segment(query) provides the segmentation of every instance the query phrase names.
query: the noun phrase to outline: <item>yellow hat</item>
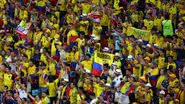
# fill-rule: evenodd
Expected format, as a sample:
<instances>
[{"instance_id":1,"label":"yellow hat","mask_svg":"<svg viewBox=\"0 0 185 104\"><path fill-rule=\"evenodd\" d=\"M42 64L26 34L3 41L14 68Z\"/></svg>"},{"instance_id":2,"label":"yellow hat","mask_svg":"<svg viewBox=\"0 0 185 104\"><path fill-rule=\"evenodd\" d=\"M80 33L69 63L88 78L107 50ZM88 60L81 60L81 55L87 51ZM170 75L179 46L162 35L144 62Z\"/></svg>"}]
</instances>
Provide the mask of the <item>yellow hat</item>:
<instances>
[{"instance_id":1,"label":"yellow hat","mask_svg":"<svg viewBox=\"0 0 185 104\"><path fill-rule=\"evenodd\" d=\"M59 34L55 34L54 38L60 38L60 35Z\"/></svg>"},{"instance_id":2,"label":"yellow hat","mask_svg":"<svg viewBox=\"0 0 185 104\"><path fill-rule=\"evenodd\" d=\"M144 59L148 61L150 61L150 57L145 57Z\"/></svg>"},{"instance_id":3,"label":"yellow hat","mask_svg":"<svg viewBox=\"0 0 185 104\"><path fill-rule=\"evenodd\" d=\"M184 20L185 22L185 16L181 18Z\"/></svg>"},{"instance_id":4,"label":"yellow hat","mask_svg":"<svg viewBox=\"0 0 185 104\"><path fill-rule=\"evenodd\" d=\"M138 64L139 63L138 60L134 60L134 64Z\"/></svg>"},{"instance_id":5,"label":"yellow hat","mask_svg":"<svg viewBox=\"0 0 185 104\"><path fill-rule=\"evenodd\" d=\"M170 74L168 75L172 78L176 78L176 75L174 74Z\"/></svg>"},{"instance_id":6,"label":"yellow hat","mask_svg":"<svg viewBox=\"0 0 185 104\"><path fill-rule=\"evenodd\" d=\"M105 84L105 81L103 80L101 80L100 83Z\"/></svg>"},{"instance_id":7,"label":"yellow hat","mask_svg":"<svg viewBox=\"0 0 185 104\"><path fill-rule=\"evenodd\" d=\"M179 99L175 99L175 102L179 102Z\"/></svg>"},{"instance_id":8,"label":"yellow hat","mask_svg":"<svg viewBox=\"0 0 185 104\"><path fill-rule=\"evenodd\" d=\"M144 81L145 82L146 82L146 78L143 76L139 78L141 79L140 80Z\"/></svg>"}]
</instances>

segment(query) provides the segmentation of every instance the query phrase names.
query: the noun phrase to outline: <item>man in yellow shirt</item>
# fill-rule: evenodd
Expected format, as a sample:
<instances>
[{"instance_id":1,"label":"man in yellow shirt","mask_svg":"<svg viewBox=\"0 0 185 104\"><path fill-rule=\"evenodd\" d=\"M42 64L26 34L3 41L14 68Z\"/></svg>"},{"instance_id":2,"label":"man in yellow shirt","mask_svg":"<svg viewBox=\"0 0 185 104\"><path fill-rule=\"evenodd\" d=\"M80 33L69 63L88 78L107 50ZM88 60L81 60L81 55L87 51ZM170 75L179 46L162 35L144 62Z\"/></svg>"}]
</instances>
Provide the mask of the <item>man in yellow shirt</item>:
<instances>
[{"instance_id":1,"label":"man in yellow shirt","mask_svg":"<svg viewBox=\"0 0 185 104\"><path fill-rule=\"evenodd\" d=\"M177 67L175 62L174 61L172 56L169 56L168 59L167 67L168 71L173 72L175 73L176 69L176 67Z\"/></svg>"},{"instance_id":2,"label":"man in yellow shirt","mask_svg":"<svg viewBox=\"0 0 185 104\"><path fill-rule=\"evenodd\" d=\"M4 77L3 79L4 73L4 65L0 65L0 91L1 93L4 89L4 83L3 85L4 82L3 81Z\"/></svg>"},{"instance_id":3,"label":"man in yellow shirt","mask_svg":"<svg viewBox=\"0 0 185 104\"><path fill-rule=\"evenodd\" d=\"M76 39L78 45L77 45L79 52L84 52L85 51L84 47L85 49L84 45L85 47L85 38L84 37L85 33L84 32L80 32L79 36L80 34L79 38Z\"/></svg>"},{"instance_id":4,"label":"man in yellow shirt","mask_svg":"<svg viewBox=\"0 0 185 104\"><path fill-rule=\"evenodd\" d=\"M101 34L102 28L100 24L100 21L98 19L93 25L93 29L92 34L93 34L97 37L98 37L99 40L101 38Z\"/></svg>"},{"instance_id":5,"label":"man in yellow shirt","mask_svg":"<svg viewBox=\"0 0 185 104\"><path fill-rule=\"evenodd\" d=\"M52 58L49 59L48 67L50 75L51 76L55 78L56 72L56 63L54 59Z\"/></svg>"},{"instance_id":6,"label":"man in yellow shirt","mask_svg":"<svg viewBox=\"0 0 185 104\"><path fill-rule=\"evenodd\" d=\"M13 82L12 78L13 76L10 71L10 69L6 68L5 71L3 78L4 78L3 81L4 82L4 86L8 88L8 90L11 90L12 88Z\"/></svg>"},{"instance_id":7,"label":"man in yellow shirt","mask_svg":"<svg viewBox=\"0 0 185 104\"><path fill-rule=\"evenodd\" d=\"M48 92L49 92L50 102L51 102L51 104L55 104L57 100L57 85L59 81L58 77L57 79L55 79L55 80L53 79L53 77L51 77L49 78L49 82L47 83L47 86L48 86ZM54 80L54 81L53 80Z\"/></svg>"},{"instance_id":8,"label":"man in yellow shirt","mask_svg":"<svg viewBox=\"0 0 185 104\"><path fill-rule=\"evenodd\" d=\"M76 26L71 24L69 29L71 30L67 33L67 45L70 45L72 47L75 43L76 40L78 36L78 34L76 30Z\"/></svg>"},{"instance_id":9,"label":"man in yellow shirt","mask_svg":"<svg viewBox=\"0 0 185 104\"><path fill-rule=\"evenodd\" d=\"M6 5L6 0L2 0L1 2L0 0L0 8L4 8L5 3Z\"/></svg>"},{"instance_id":10,"label":"man in yellow shirt","mask_svg":"<svg viewBox=\"0 0 185 104\"><path fill-rule=\"evenodd\" d=\"M49 74L48 68L45 67L47 66L43 63L42 63L39 68L39 71L37 73L39 77L39 88L40 86L41 93L43 93L47 92L48 88L47 87L47 83L46 85L47 81L47 78Z\"/></svg>"},{"instance_id":11,"label":"man in yellow shirt","mask_svg":"<svg viewBox=\"0 0 185 104\"><path fill-rule=\"evenodd\" d=\"M157 15L156 19L155 17L154 19L154 27L155 25L158 31L162 31L162 20L164 19L161 15L162 14Z\"/></svg>"},{"instance_id":12,"label":"man in yellow shirt","mask_svg":"<svg viewBox=\"0 0 185 104\"><path fill-rule=\"evenodd\" d=\"M45 12L46 0L36 0L37 12L38 10L39 14L43 14Z\"/></svg>"},{"instance_id":13,"label":"man in yellow shirt","mask_svg":"<svg viewBox=\"0 0 185 104\"><path fill-rule=\"evenodd\" d=\"M88 0L85 0L84 3L81 4L82 12L82 14L87 14L91 12L92 8L92 6Z\"/></svg>"},{"instance_id":14,"label":"man in yellow shirt","mask_svg":"<svg viewBox=\"0 0 185 104\"><path fill-rule=\"evenodd\" d=\"M80 25L79 30L83 32L85 32L86 37L88 35L89 21L87 19L87 14L83 14L82 16L82 20L80 21Z\"/></svg>"},{"instance_id":15,"label":"man in yellow shirt","mask_svg":"<svg viewBox=\"0 0 185 104\"><path fill-rule=\"evenodd\" d=\"M48 97L46 93L42 93L41 104L49 104L50 103L50 99Z\"/></svg>"},{"instance_id":16,"label":"man in yellow shirt","mask_svg":"<svg viewBox=\"0 0 185 104\"><path fill-rule=\"evenodd\" d=\"M99 83L95 83L94 86L94 92L96 97L99 97L105 89L104 85L104 81L100 81Z\"/></svg>"},{"instance_id":17,"label":"man in yellow shirt","mask_svg":"<svg viewBox=\"0 0 185 104\"><path fill-rule=\"evenodd\" d=\"M147 30L151 30L153 28L154 24L153 20L149 19L151 17L147 17L147 19L144 19L144 26L147 27Z\"/></svg>"},{"instance_id":18,"label":"man in yellow shirt","mask_svg":"<svg viewBox=\"0 0 185 104\"><path fill-rule=\"evenodd\" d=\"M78 93L77 89L73 83L71 83L70 86L70 91L69 95L70 99L69 97L70 100L70 104L76 104L77 100L77 93Z\"/></svg>"},{"instance_id":19,"label":"man in yellow shirt","mask_svg":"<svg viewBox=\"0 0 185 104\"><path fill-rule=\"evenodd\" d=\"M86 59L82 61L81 64L81 65L83 68L87 73L91 73L92 69L92 65L93 63L91 59L89 58L91 58L90 54L86 54L85 58Z\"/></svg>"},{"instance_id":20,"label":"man in yellow shirt","mask_svg":"<svg viewBox=\"0 0 185 104\"><path fill-rule=\"evenodd\" d=\"M39 43L43 33L40 28L38 28L37 26L36 31L33 35L33 43L35 46L39 44L37 43Z\"/></svg>"},{"instance_id":21,"label":"man in yellow shirt","mask_svg":"<svg viewBox=\"0 0 185 104\"><path fill-rule=\"evenodd\" d=\"M19 13L19 17L21 20L25 20L28 19L28 11L24 8L26 7L22 7Z\"/></svg>"},{"instance_id":22,"label":"man in yellow shirt","mask_svg":"<svg viewBox=\"0 0 185 104\"><path fill-rule=\"evenodd\" d=\"M29 63L29 66L27 70L29 75L31 75L35 74L36 70L36 66L34 65L32 61Z\"/></svg>"}]
</instances>

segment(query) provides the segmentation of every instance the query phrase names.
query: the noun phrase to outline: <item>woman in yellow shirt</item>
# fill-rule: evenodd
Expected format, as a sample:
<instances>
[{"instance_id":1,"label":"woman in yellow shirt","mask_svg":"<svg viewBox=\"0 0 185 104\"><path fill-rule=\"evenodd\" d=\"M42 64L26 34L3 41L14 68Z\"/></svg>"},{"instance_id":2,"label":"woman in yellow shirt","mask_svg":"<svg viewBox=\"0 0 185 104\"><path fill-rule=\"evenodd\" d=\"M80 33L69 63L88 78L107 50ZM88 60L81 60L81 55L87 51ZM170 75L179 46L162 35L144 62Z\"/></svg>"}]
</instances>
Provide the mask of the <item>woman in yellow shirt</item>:
<instances>
[{"instance_id":1,"label":"woman in yellow shirt","mask_svg":"<svg viewBox=\"0 0 185 104\"><path fill-rule=\"evenodd\" d=\"M161 87L162 82L166 79L165 73L163 68L162 70L161 68L160 73L160 75L157 80L156 88L160 89Z\"/></svg>"}]
</instances>

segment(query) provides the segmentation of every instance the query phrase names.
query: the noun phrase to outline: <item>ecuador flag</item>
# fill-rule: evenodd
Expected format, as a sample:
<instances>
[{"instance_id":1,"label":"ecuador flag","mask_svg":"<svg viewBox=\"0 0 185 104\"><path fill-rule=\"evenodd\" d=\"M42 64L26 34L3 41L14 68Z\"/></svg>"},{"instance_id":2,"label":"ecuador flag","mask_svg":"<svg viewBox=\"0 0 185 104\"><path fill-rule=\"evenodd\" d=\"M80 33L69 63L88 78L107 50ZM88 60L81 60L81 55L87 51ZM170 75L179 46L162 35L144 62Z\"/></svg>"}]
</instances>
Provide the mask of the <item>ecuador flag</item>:
<instances>
[{"instance_id":1,"label":"ecuador flag","mask_svg":"<svg viewBox=\"0 0 185 104\"><path fill-rule=\"evenodd\" d=\"M129 96L129 95L132 91L134 88L134 87L130 82L126 82L121 88L121 93L127 95L125 96Z\"/></svg>"},{"instance_id":2,"label":"ecuador flag","mask_svg":"<svg viewBox=\"0 0 185 104\"><path fill-rule=\"evenodd\" d=\"M103 59L102 59L98 57L97 56L95 52L94 59L93 67L92 74L93 74L97 76L101 76L101 75L103 68Z\"/></svg>"},{"instance_id":3,"label":"ecuador flag","mask_svg":"<svg viewBox=\"0 0 185 104\"><path fill-rule=\"evenodd\" d=\"M149 77L150 82L152 86L156 86L159 73L159 72L158 68L154 68L156 69L152 69L151 73L150 71L151 75Z\"/></svg>"}]
</instances>

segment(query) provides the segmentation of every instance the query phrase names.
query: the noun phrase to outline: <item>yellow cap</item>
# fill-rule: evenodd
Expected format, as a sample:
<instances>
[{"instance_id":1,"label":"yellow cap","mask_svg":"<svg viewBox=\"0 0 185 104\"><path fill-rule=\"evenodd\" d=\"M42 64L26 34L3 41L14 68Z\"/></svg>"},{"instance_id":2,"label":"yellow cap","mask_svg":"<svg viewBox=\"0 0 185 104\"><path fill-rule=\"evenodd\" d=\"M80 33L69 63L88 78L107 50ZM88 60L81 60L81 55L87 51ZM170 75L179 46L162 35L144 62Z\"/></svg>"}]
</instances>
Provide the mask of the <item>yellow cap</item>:
<instances>
[{"instance_id":1,"label":"yellow cap","mask_svg":"<svg viewBox=\"0 0 185 104\"><path fill-rule=\"evenodd\" d=\"M176 75L174 74L170 74L168 75L172 78L176 78Z\"/></svg>"},{"instance_id":2,"label":"yellow cap","mask_svg":"<svg viewBox=\"0 0 185 104\"><path fill-rule=\"evenodd\" d=\"M145 82L146 82L146 78L143 76L139 78L141 79L140 80L144 81Z\"/></svg>"},{"instance_id":3,"label":"yellow cap","mask_svg":"<svg viewBox=\"0 0 185 104\"><path fill-rule=\"evenodd\" d=\"M185 22L185 16L181 18L184 20Z\"/></svg>"},{"instance_id":4,"label":"yellow cap","mask_svg":"<svg viewBox=\"0 0 185 104\"><path fill-rule=\"evenodd\" d=\"M59 34L55 34L54 38L59 38L61 36Z\"/></svg>"},{"instance_id":5,"label":"yellow cap","mask_svg":"<svg viewBox=\"0 0 185 104\"><path fill-rule=\"evenodd\" d=\"M144 59L148 61L150 61L150 57L145 57Z\"/></svg>"}]
</instances>

